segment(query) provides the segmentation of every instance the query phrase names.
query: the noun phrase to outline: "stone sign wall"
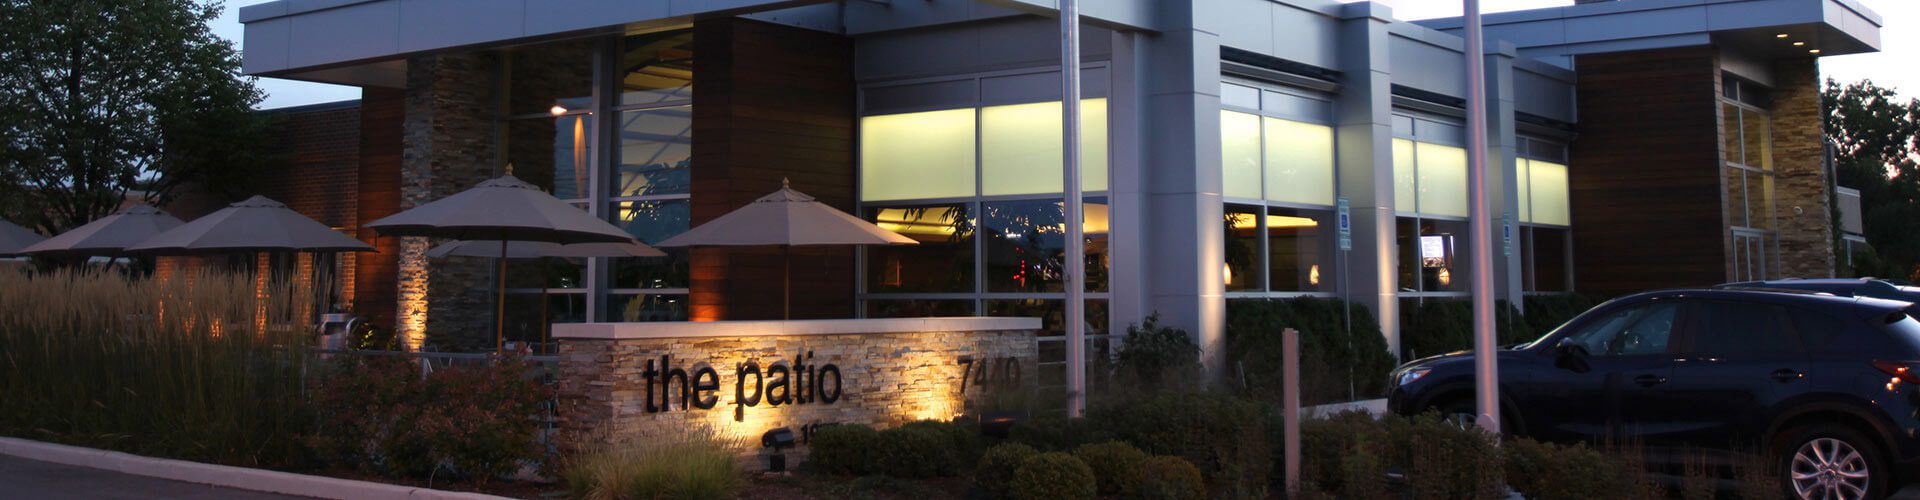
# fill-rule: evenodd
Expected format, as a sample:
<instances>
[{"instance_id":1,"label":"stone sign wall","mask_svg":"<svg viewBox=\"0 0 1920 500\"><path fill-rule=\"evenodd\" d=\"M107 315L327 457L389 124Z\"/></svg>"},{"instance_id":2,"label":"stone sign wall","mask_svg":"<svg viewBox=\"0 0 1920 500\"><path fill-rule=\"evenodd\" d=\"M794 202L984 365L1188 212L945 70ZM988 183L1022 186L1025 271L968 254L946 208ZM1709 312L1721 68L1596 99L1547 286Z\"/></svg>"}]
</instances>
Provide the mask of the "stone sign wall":
<instances>
[{"instance_id":1,"label":"stone sign wall","mask_svg":"<svg viewBox=\"0 0 1920 500\"><path fill-rule=\"evenodd\" d=\"M1035 381L1038 320L1026 318L931 318L911 320L858 320L556 325L560 355L558 414L562 446L573 449L618 442L640 442L706 427L742 438L756 449L761 436L769 430L787 428L802 438L814 425L855 422L883 428L921 419L947 420L966 412L1001 387L1026 387Z\"/></svg>"}]
</instances>

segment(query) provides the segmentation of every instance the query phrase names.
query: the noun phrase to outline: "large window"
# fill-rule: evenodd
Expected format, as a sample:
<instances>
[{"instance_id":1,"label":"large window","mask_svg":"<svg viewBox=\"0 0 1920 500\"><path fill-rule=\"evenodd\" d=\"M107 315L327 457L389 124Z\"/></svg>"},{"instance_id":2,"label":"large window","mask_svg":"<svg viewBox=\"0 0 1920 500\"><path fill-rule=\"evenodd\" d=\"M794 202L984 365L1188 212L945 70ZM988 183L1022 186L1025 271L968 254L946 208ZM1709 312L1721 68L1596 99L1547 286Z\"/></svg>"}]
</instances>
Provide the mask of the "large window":
<instances>
[{"instance_id":1,"label":"large window","mask_svg":"<svg viewBox=\"0 0 1920 500\"><path fill-rule=\"evenodd\" d=\"M1527 292L1571 292L1570 197L1568 183L1567 148L1561 143L1522 136L1518 142L1518 156L1515 167L1517 218L1518 224L1515 249L1521 262L1523 290Z\"/></svg>"},{"instance_id":2,"label":"large window","mask_svg":"<svg viewBox=\"0 0 1920 500\"><path fill-rule=\"evenodd\" d=\"M1067 239L1063 202L1063 136L1057 72L1002 72L940 81L874 85L863 88L858 167L860 215L884 228L917 240L917 245L861 248L861 311L868 317L905 317L978 314L1045 317L1045 335L1059 335L1065 295L1063 278ZM1105 334L1108 256L1108 114L1104 88L1092 88L1080 102L1085 251L1089 333ZM1103 82L1104 68L1088 68L1086 82Z\"/></svg>"},{"instance_id":3,"label":"large window","mask_svg":"<svg viewBox=\"0 0 1920 500\"><path fill-rule=\"evenodd\" d=\"M1399 216L1396 231L1399 283L1403 293L1437 293L1453 295L1467 291L1471 272L1469 255L1472 250L1466 218L1469 214L1467 152L1464 147L1465 131L1460 125L1433 118L1397 114L1394 118L1393 163L1396 211Z\"/></svg>"},{"instance_id":4,"label":"large window","mask_svg":"<svg viewBox=\"0 0 1920 500\"><path fill-rule=\"evenodd\" d=\"M1775 174L1771 151L1771 122L1766 110L1768 97L1764 88L1728 75L1724 80L1721 110L1726 215L1730 241L1730 280L1761 280L1774 278L1776 241L1773 232Z\"/></svg>"},{"instance_id":5,"label":"large window","mask_svg":"<svg viewBox=\"0 0 1920 500\"><path fill-rule=\"evenodd\" d=\"M1226 240L1223 280L1228 292L1294 294L1333 291L1337 269L1334 260L1333 207L1337 196L1335 147L1331 104L1324 96L1289 88L1238 80L1222 84L1221 136L1223 196L1227 201L1222 222Z\"/></svg>"}]
</instances>

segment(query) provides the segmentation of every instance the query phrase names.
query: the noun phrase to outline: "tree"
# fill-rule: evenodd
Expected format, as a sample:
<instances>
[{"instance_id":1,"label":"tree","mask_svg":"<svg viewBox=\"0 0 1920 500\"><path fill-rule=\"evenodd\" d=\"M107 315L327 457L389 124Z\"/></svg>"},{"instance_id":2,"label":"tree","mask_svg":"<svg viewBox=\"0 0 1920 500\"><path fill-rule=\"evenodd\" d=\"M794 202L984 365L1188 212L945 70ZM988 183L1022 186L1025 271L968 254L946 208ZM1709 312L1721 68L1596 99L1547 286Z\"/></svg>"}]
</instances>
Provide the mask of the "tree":
<instances>
[{"instance_id":1,"label":"tree","mask_svg":"<svg viewBox=\"0 0 1920 500\"><path fill-rule=\"evenodd\" d=\"M0 0L0 77L0 215L54 234L113 212L132 191L149 203L163 204L191 187L228 199L245 193L264 143L267 123L251 109L263 97L251 78L239 76L240 58L230 43L212 34L207 24L222 11L219 2L200 3L193 0Z\"/></svg>"},{"instance_id":2,"label":"tree","mask_svg":"<svg viewBox=\"0 0 1920 500\"><path fill-rule=\"evenodd\" d=\"M1825 134L1834 147L1837 179L1839 185L1860 189L1865 236L1874 249L1870 267L1856 265L1856 273L1914 280L1920 268L1920 163L1920 99L1899 100L1895 90L1864 81L1843 85L1829 78L1823 90Z\"/></svg>"}]
</instances>

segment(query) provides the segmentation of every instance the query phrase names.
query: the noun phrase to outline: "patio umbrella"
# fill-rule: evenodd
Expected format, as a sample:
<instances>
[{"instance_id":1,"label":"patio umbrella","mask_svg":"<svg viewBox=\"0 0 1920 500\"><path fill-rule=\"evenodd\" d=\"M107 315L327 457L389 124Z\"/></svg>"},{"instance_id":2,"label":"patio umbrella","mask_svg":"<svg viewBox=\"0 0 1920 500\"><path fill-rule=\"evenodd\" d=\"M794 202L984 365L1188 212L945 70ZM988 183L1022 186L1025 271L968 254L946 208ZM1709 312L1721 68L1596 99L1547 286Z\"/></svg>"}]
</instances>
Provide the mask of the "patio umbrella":
<instances>
[{"instance_id":1,"label":"patio umbrella","mask_svg":"<svg viewBox=\"0 0 1920 500\"><path fill-rule=\"evenodd\" d=\"M783 253L783 317L790 317L790 295L791 247L828 245L910 245L918 242L818 202L812 197L791 189L784 178L781 189L706 223L657 244L662 247L715 246L781 246Z\"/></svg>"},{"instance_id":2,"label":"patio umbrella","mask_svg":"<svg viewBox=\"0 0 1920 500\"><path fill-rule=\"evenodd\" d=\"M553 257L562 258L614 257L657 257L666 256L664 252L638 242L561 244L546 242L507 241L504 256L508 259L527 259ZM435 246L426 253L429 258L440 258L459 256L501 258L501 241L484 241L455 241ZM546 323L547 308L545 304L547 287L542 286L542 324Z\"/></svg>"},{"instance_id":3,"label":"patio umbrella","mask_svg":"<svg viewBox=\"0 0 1920 500\"><path fill-rule=\"evenodd\" d=\"M0 257L9 257L23 254L22 250L31 245L44 241L46 238L33 231L0 219Z\"/></svg>"},{"instance_id":4,"label":"patio umbrella","mask_svg":"<svg viewBox=\"0 0 1920 500\"><path fill-rule=\"evenodd\" d=\"M497 273L504 277L506 260L512 241L557 243L561 244L634 242L633 237L622 229L555 198L541 190L510 175L485 181L470 189L381 219L366 225L384 236L407 236L445 238L460 240L489 240L497 243ZM504 280L496 280L496 352L504 349Z\"/></svg>"},{"instance_id":5,"label":"patio umbrella","mask_svg":"<svg viewBox=\"0 0 1920 500\"><path fill-rule=\"evenodd\" d=\"M375 251L372 246L289 209L283 204L261 196L255 196L156 235L124 249L129 252L176 255L189 254L222 253Z\"/></svg>"},{"instance_id":6,"label":"patio umbrella","mask_svg":"<svg viewBox=\"0 0 1920 500\"><path fill-rule=\"evenodd\" d=\"M181 220L145 204L137 204L22 249L19 253L39 255L100 255L116 257L124 253L127 247L140 243L153 236L182 225Z\"/></svg>"}]
</instances>

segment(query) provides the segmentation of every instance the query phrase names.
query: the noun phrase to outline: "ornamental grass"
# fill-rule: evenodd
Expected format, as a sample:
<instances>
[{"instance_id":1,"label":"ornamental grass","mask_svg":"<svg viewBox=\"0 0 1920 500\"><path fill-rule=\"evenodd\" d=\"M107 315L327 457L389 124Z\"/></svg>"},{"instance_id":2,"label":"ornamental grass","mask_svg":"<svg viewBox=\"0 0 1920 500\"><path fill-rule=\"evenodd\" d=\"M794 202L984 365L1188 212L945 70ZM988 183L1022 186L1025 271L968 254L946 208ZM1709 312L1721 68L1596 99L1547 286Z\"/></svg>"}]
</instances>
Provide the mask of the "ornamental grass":
<instances>
[{"instance_id":1,"label":"ornamental grass","mask_svg":"<svg viewBox=\"0 0 1920 500\"><path fill-rule=\"evenodd\" d=\"M269 283L250 274L209 271L184 272L167 279L130 279L116 273L70 270L32 274L0 272L0 402L0 434L156 456L243 466L281 468L298 467L306 460L299 436L307 423L301 395L314 286L295 283Z\"/></svg>"},{"instance_id":2,"label":"ornamental grass","mask_svg":"<svg viewBox=\"0 0 1920 500\"><path fill-rule=\"evenodd\" d=\"M597 500L629 499L644 500L661 499L716 500L733 498L744 479L738 456L748 445L742 438L721 433L709 427L699 427L685 432L660 436L641 441L619 443L572 457L565 465L563 476L573 498Z\"/></svg>"}]
</instances>

